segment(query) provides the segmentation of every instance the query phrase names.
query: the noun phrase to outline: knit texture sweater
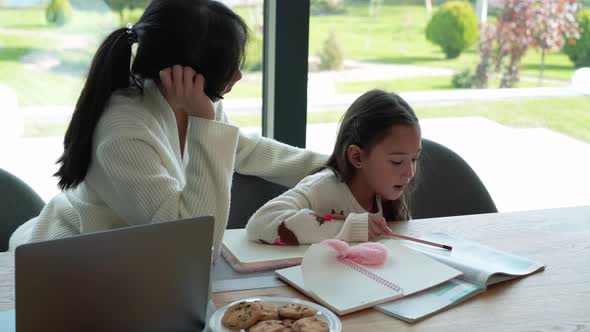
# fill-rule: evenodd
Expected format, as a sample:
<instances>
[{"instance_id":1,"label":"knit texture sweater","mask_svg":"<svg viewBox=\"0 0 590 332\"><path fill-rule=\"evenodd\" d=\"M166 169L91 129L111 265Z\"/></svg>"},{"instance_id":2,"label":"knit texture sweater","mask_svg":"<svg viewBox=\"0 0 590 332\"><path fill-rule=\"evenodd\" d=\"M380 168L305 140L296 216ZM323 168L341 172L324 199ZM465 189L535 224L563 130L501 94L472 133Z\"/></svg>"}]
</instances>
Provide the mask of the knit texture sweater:
<instances>
[{"instance_id":1,"label":"knit texture sweater","mask_svg":"<svg viewBox=\"0 0 590 332\"><path fill-rule=\"evenodd\" d=\"M332 170L326 169L305 178L293 188L262 206L249 220L246 229L249 240L267 244L284 245L310 244L319 242L326 239L336 238L350 242L362 242L368 240L368 219L369 213L359 204L346 184L340 181ZM326 218L326 214L346 214L346 220L337 220ZM379 211L374 214L382 215L382 209L381 198L377 196L376 201Z\"/></svg>"},{"instance_id":2,"label":"knit texture sweater","mask_svg":"<svg viewBox=\"0 0 590 332\"><path fill-rule=\"evenodd\" d=\"M215 104L216 117L214 121L196 117L189 117L184 153L181 155L176 119L171 108L155 83L147 81L143 94L131 89L116 92L110 99L94 133L92 151L92 160L85 179L74 189L62 192L48 202L39 216L25 223L14 232L9 243L10 250L23 243L67 237L72 235L106 230L126 226L162 222L198 216L211 215L215 217L214 244L214 258L217 258L228 219L232 176L234 171L247 175L258 176L273 182L290 187L300 180L313 169L325 161L326 157L303 149L299 149L258 135L248 135L241 133L237 127L229 123L220 103Z\"/></svg>"}]
</instances>

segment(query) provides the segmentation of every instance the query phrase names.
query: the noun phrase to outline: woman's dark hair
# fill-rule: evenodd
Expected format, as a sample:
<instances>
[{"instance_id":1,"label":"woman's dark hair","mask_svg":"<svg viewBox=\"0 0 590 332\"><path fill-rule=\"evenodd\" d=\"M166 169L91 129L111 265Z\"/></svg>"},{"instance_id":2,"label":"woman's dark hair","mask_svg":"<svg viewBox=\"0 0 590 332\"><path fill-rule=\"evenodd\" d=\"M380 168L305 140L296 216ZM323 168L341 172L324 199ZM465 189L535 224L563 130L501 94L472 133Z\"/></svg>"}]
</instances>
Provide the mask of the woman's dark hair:
<instances>
[{"instance_id":1,"label":"woman's dark hair","mask_svg":"<svg viewBox=\"0 0 590 332\"><path fill-rule=\"evenodd\" d=\"M368 152L384 138L392 126L399 125L415 126L419 128L419 121L413 109L399 95L379 90L372 90L365 93L352 103L341 120L333 152L324 166L314 171L314 173L329 167L341 181L347 183L352 179L355 169L348 159L347 151L349 146L353 144ZM398 200L392 201L383 201L383 213L386 220L408 220L410 215L408 192L412 190L410 185Z\"/></svg>"},{"instance_id":2,"label":"woman's dark hair","mask_svg":"<svg viewBox=\"0 0 590 332\"><path fill-rule=\"evenodd\" d=\"M57 162L60 166L55 176L60 178L58 186L63 189L74 188L85 179L92 157L92 142L94 131L108 100L115 90L133 87L143 92L143 84L147 78L159 83L159 72L163 69L177 64L191 67L205 77L205 92L211 99L220 96L233 75L243 63L246 43L248 38L248 27L242 19L226 6L216 1L206 0L155 0L150 3L137 23L131 28L120 28L108 35L98 49L92 60L87 79L81 92L64 139L64 152ZM138 46L130 71L131 46L136 41Z\"/></svg>"}]
</instances>

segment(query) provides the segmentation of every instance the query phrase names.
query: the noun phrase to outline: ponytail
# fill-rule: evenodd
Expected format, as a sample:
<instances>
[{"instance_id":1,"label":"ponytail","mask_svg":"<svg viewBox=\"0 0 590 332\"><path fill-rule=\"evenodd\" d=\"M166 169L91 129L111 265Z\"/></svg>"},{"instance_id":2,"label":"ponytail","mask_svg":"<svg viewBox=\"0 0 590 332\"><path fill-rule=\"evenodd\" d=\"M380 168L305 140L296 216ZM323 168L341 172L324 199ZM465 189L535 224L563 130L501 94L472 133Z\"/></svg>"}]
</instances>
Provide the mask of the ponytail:
<instances>
[{"instance_id":1,"label":"ponytail","mask_svg":"<svg viewBox=\"0 0 590 332\"><path fill-rule=\"evenodd\" d=\"M94 56L89 71L88 76L75 107L73 115L64 139L64 152L56 162L60 165L59 170L53 175L59 177L58 186L63 190L74 188L83 181L88 171L92 158L92 141L95 129L107 102L114 91L130 86L130 70L131 44L127 39L126 27L116 30L109 35L101 45Z\"/></svg>"}]
</instances>

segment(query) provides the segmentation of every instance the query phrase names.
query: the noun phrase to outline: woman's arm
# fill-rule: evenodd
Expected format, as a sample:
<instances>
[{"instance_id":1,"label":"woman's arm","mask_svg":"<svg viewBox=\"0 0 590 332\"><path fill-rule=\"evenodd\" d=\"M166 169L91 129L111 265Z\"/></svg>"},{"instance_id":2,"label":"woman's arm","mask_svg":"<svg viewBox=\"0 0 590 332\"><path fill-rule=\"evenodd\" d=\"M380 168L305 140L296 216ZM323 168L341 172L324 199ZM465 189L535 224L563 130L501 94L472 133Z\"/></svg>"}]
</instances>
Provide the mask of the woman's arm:
<instances>
[{"instance_id":1,"label":"woman's arm","mask_svg":"<svg viewBox=\"0 0 590 332\"><path fill-rule=\"evenodd\" d=\"M307 175L313 170L323 165L328 158L326 155L320 154L309 150L297 148L256 134L247 134L240 131L236 158L235 171L245 175L251 175L260 177L272 182L291 188ZM223 104L220 102L216 104L216 118L219 122L229 123L226 115L223 111Z\"/></svg>"},{"instance_id":2,"label":"woman's arm","mask_svg":"<svg viewBox=\"0 0 590 332\"><path fill-rule=\"evenodd\" d=\"M121 218L130 224L138 224L165 221L204 215L213 215L216 219L217 224L224 226L215 228L214 246L219 247L228 215L231 176L233 172L238 136L238 129L226 124L190 116L184 157L182 162L176 160L172 151L166 145L151 137L152 133L146 129L140 134L129 136L118 136L104 140L97 147L96 157L99 168L104 174L98 178L104 181L93 183L109 207ZM179 178L186 178L186 184L179 182Z\"/></svg>"},{"instance_id":3,"label":"woman's arm","mask_svg":"<svg viewBox=\"0 0 590 332\"><path fill-rule=\"evenodd\" d=\"M241 174L258 176L272 182L280 184L288 187L292 187L313 170L323 165L327 159L327 156L304 149L297 148L277 141L254 134L245 134L241 132L238 144L236 160L236 171Z\"/></svg>"}]
</instances>

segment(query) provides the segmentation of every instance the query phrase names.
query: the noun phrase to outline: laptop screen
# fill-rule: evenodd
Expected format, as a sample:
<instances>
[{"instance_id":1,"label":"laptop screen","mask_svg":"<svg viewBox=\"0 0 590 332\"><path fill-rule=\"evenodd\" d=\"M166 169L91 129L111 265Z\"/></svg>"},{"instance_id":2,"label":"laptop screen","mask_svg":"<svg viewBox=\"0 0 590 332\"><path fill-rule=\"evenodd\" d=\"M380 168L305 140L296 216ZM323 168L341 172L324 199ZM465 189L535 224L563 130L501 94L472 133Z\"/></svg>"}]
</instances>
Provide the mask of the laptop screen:
<instances>
[{"instance_id":1,"label":"laptop screen","mask_svg":"<svg viewBox=\"0 0 590 332\"><path fill-rule=\"evenodd\" d=\"M129 227L19 246L15 253L16 331L58 330L65 331L201 331L205 325L207 304L209 294L214 222L212 217L195 218L140 226Z\"/></svg>"}]
</instances>

